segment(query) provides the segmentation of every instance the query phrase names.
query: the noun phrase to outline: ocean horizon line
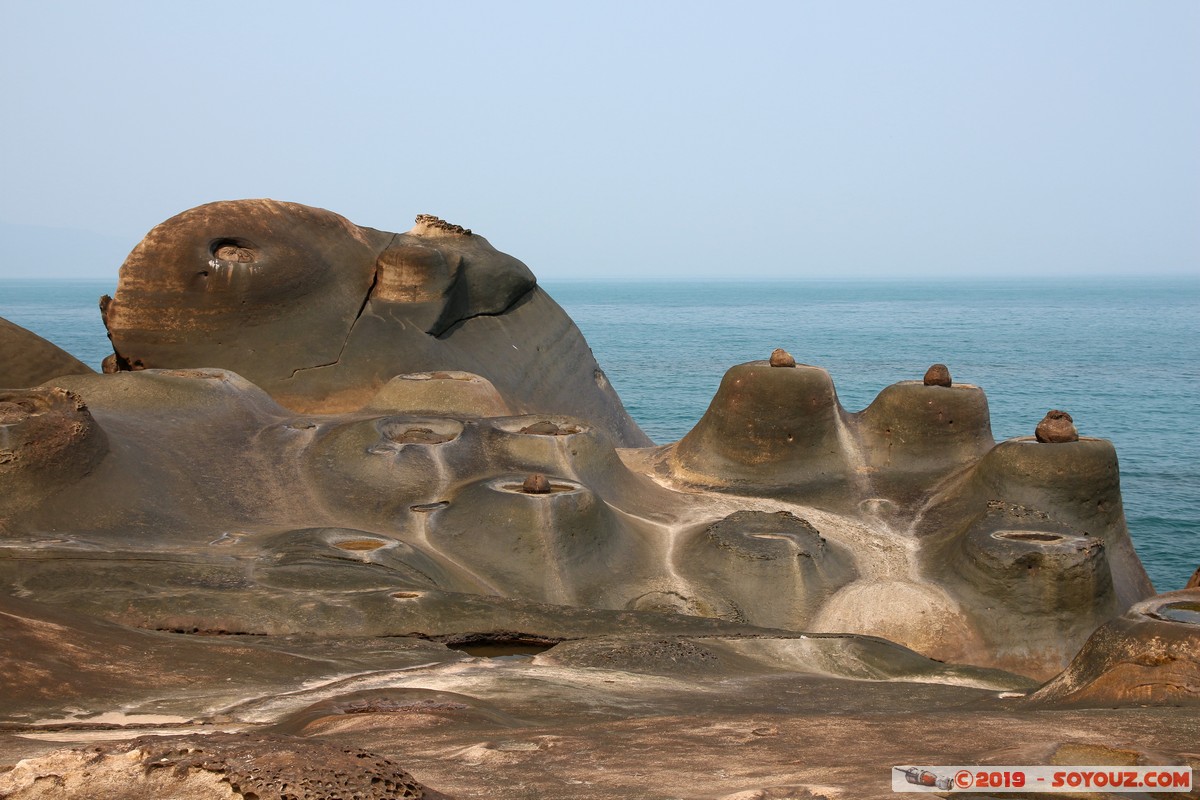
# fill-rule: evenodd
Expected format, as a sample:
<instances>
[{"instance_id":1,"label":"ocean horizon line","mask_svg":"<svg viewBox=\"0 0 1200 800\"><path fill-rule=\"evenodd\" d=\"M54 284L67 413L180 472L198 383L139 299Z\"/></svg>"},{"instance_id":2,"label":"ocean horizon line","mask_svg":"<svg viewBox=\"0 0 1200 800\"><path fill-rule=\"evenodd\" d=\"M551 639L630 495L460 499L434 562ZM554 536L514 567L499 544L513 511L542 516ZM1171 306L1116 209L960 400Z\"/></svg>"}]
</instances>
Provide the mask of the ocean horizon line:
<instances>
[{"instance_id":1,"label":"ocean horizon line","mask_svg":"<svg viewBox=\"0 0 1200 800\"><path fill-rule=\"evenodd\" d=\"M1084 288L1098 284L1190 283L1200 285L1200 275L1151 274L1095 276L1082 279L1078 276L1061 275L1045 276L1012 275L1004 276L936 276L839 277L835 278L815 277L765 277L743 276L726 278L706 277L693 278L677 277L609 277L605 276L571 277L538 277L538 284L602 284L606 285L627 284L662 286L747 285L796 285L813 284L836 285L874 284L1001 285L1034 285L1057 286L1069 285ZM77 283L115 284L118 275L108 277L55 276L19 277L0 276L0 283Z\"/></svg>"}]
</instances>

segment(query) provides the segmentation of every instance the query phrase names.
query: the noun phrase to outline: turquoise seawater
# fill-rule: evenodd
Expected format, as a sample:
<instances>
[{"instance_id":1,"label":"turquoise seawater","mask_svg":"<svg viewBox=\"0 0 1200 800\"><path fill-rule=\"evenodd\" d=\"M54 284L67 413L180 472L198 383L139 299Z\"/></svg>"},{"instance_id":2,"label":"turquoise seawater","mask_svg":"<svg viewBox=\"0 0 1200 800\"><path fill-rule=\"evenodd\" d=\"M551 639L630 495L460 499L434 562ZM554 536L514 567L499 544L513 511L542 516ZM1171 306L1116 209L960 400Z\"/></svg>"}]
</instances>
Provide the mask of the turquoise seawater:
<instances>
[{"instance_id":1,"label":"turquoise seawater","mask_svg":"<svg viewBox=\"0 0 1200 800\"><path fill-rule=\"evenodd\" d=\"M547 282L544 286L576 322L632 415L657 443L679 439L702 416L725 370L734 364L767 357L774 347L785 347L801 362L822 366L832 374L842 403L851 412L864 408L885 385L921 377L931 362L947 363L955 381L979 385L987 392L996 439L1029 435L1048 409L1070 411L1081 434L1112 439L1119 455L1126 514L1136 548L1159 591L1181 588L1200 563L1200 279L1072 282L957 282L623 283ZM96 306L98 295L114 290L112 282L0 281L0 315L45 337L93 366L109 351Z\"/></svg>"}]
</instances>

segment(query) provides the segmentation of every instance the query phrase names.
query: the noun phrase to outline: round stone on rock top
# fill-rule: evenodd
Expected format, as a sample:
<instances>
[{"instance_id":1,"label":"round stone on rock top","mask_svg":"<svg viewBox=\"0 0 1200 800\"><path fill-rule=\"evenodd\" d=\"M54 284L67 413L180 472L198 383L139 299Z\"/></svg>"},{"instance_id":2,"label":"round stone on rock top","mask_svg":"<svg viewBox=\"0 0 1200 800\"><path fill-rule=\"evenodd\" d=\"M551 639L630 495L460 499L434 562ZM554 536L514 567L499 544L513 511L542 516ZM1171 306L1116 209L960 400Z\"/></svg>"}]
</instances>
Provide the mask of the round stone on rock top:
<instances>
[{"instance_id":1,"label":"round stone on rock top","mask_svg":"<svg viewBox=\"0 0 1200 800\"><path fill-rule=\"evenodd\" d=\"M929 386L935 386L950 387L952 383L950 372L945 364L937 363L929 367L923 378L924 385Z\"/></svg>"},{"instance_id":2,"label":"round stone on rock top","mask_svg":"<svg viewBox=\"0 0 1200 800\"><path fill-rule=\"evenodd\" d=\"M545 475L539 473L535 473L528 476L524 481L522 485L522 492L529 494L547 494L551 492L551 486Z\"/></svg>"},{"instance_id":3,"label":"round stone on rock top","mask_svg":"<svg viewBox=\"0 0 1200 800\"><path fill-rule=\"evenodd\" d=\"M1066 412L1059 410L1050 410L1036 428L1035 433L1036 441L1044 443L1064 443L1078 441L1079 437L1071 416Z\"/></svg>"},{"instance_id":4,"label":"round stone on rock top","mask_svg":"<svg viewBox=\"0 0 1200 800\"><path fill-rule=\"evenodd\" d=\"M771 367L796 367L796 362L793 356L785 350L781 348L775 348L771 354L769 362Z\"/></svg>"}]
</instances>

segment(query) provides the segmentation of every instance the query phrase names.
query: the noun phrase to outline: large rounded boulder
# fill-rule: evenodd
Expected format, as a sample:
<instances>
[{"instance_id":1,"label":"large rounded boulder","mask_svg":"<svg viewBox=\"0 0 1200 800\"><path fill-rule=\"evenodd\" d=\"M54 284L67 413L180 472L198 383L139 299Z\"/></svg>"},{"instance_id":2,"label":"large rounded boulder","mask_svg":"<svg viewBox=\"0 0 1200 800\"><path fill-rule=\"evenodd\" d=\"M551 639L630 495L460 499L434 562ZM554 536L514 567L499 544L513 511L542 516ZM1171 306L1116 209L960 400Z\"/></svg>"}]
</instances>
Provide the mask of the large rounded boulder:
<instances>
[{"instance_id":1,"label":"large rounded boulder","mask_svg":"<svg viewBox=\"0 0 1200 800\"><path fill-rule=\"evenodd\" d=\"M528 267L468 230L423 214L406 234L361 227L327 210L270 200L214 202L182 213L155 227L125 260L114 297L101 299L102 314L115 350L105 369L220 367L247 377L289 408L306 413L351 411L369 403L396 375L440 371L469 371L490 381L514 411L570 414L588 418L626 447L650 444L620 403L575 324L538 286Z\"/></svg>"}]
</instances>

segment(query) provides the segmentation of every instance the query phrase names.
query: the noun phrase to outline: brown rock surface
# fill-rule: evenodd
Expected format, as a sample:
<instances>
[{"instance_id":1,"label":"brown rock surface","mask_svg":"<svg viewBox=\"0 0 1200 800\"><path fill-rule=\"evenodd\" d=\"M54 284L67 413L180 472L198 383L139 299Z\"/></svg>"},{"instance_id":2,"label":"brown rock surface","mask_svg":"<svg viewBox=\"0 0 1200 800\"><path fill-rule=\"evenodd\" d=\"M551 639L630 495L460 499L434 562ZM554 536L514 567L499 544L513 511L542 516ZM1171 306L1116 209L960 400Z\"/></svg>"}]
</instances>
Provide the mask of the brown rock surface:
<instances>
[{"instance_id":1,"label":"brown rock surface","mask_svg":"<svg viewBox=\"0 0 1200 800\"><path fill-rule=\"evenodd\" d=\"M880 641L861 637L783 637L640 635L613 634L575 641L533 657L467 658L445 664L392 671L371 670L323 685L282 682L258 701L225 707L220 720L188 731L243 729L261 739L282 729L335 749L364 749L399 765L422 783L459 798L529 797L578 800L698 798L773 796L888 797L892 767L901 763L1046 763L1063 743L1098 752L1105 748L1148 753L1152 763L1186 763L1200 729L1200 715L1176 708L1045 710L1023 707L1020 698L1030 684L999 673L951 668ZM31 725L0 731L0 764L70 746L94 746L96 737L130 738L131 733L100 726L50 729ZM190 758L176 746L167 759Z\"/></svg>"},{"instance_id":2,"label":"brown rock surface","mask_svg":"<svg viewBox=\"0 0 1200 800\"><path fill-rule=\"evenodd\" d=\"M1079 441L1079 437L1071 416L1067 413L1060 410L1050 410L1036 427L1035 437L1038 442L1045 443L1066 443Z\"/></svg>"},{"instance_id":3,"label":"brown rock surface","mask_svg":"<svg viewBox=\"0 0 1200 800\"><path fill-rule=\"evenodd\" d=\"M95 371L52 343L33 333L0 317L0 388L26 388L36 386L50 379L69 374L89 373Z\"/></svg>"},{"instance_id":4,"label":"brown rock surface","mask_svg":"<svg viewBox=\"0 0 1200 800\"><path fill-rule=\"evenodd\" d=\"M4 491L0 495L0 514L28 510L92 472L108 452L108 440L80 396L59 388L35 388L22 390L0 390L0 477L4 483Z\"/></svg>"},{"instance_id":5,"label":"brown rock surface","mask_svg":"<svg viewBox=\"0 0 1200 800\"><path fill-rule=\"evenodd\" d=\"M1066 670L1029 697L1029 704L1055 707L1153 705L1200 707L1200 589L1188 589L1158 595L1135 605L1122 615L1099 628L1087 641Z\"/></svg>"},{"instance_id":6,"label":"brown rock surface","mask_svg":"<svg viewBox=\"0 0 1200 800\"><path fill-rule=\"evenodd\" d=\"M486 417L509 416L513 412L494 385L486 379L468 372L456 371L438 371L395 376L363 407L363 411L391 411L415 414L436 414L469 417Z\"/></svg>"},{"instance_id":7,"label":"brown rock surface","mask_svg":"<svg viewBox=\"0 0 1200 800\"><path fill-rule=\"evenodd\" d=\"M769 360L770 366L775 367L795 367L796 363L795 358L785 350L781 348L777 348L771 352Z\"/></svg>"},{"instance_id":8,"label":"brown rock surface","mask_svg":"<svg viewBox=\"0 0 1200 800\"><path fill-rule=\"evenodd\" d=\"M950 387L932 386L916 381L903 381L884 388L868 407L853 417L862 440L861 452L879 482L897 482L899 491L904 483L918 492L930 482L962 465L976 461L995 446L990 423L990 411L985 393L977 386L958 384Z\"/></svg>"},{"instance_id":9,"label":"brown rock surface","mask_svg":"<svg viewBox=\"0 0 1200 800\"><path fill-rule=\"evenodd\" d=\"M151 736L71 750L62 750L22 761L10 771L0 775L0 796L10 800L215 800L290 798L297 800L396 800L446 797L423 786L391 760L359 749L339 747L318 741L259 734L235 733L211 733L202 735Z\"/></svg>"},{"instance_id":10,"label":"brown rock surface","mask_svg":"<svg viewBox=\"0 0 1200 800\"><path fill-rule=\"evenodd\" d=\"M527 477L522 484L522 491L529 494L547 494L551 492L551 485L545 475L538 473L534 473Z\"/></svg>"},{"instance_id":11,"label":"brown rock surface","mask_svg":"<svg viewBox=\"0 0 1200 800\"><path fill-rule=\"evenodd\" d=\"M565 413L585 417L626 446L644 446L650 442L626 413L572 320L540 289L526 265L492 247L483 237L424 214L406 234L363 228L327 210L269 200L215 202L183 212L154 228L126 259L115 294L101 305L120 369L218 367L234 371L261 387L285 406L306 413L351 411L366 405L396 375L451 370L475 373L491 382L511 409L521 412Z\"/></svg>"},{"instance_id":12,"label":"brown rock surface","mask_svg":"<svg viewBox=\"0 0 1200 800\"><path fill-rule=\"evenodd\" d=\"M937 363L930 366L924 376L923 381L924 385L929 386L951 387L952 383L950 373L946 364Z\"/></svg>"}]
</instances>

